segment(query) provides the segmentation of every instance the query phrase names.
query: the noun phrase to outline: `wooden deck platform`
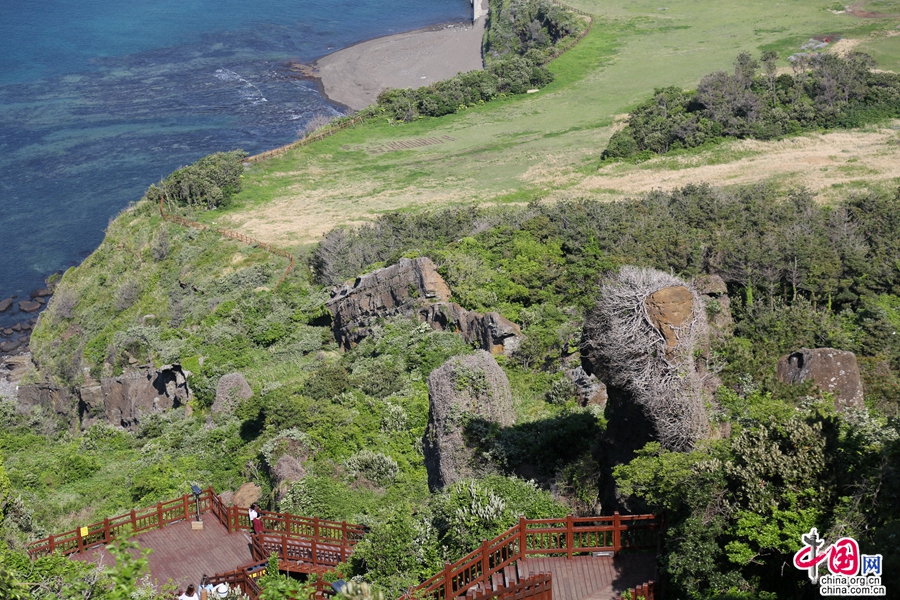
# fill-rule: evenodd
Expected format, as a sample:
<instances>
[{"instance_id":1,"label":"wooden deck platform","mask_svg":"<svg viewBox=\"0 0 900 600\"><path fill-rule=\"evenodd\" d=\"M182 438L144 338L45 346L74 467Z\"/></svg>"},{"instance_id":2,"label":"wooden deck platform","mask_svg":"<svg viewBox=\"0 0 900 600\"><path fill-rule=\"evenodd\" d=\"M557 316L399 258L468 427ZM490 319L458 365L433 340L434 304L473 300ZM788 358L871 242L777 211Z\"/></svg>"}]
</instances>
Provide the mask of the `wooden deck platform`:
<instances>
[{"instance_id":1,"label":"wooden deck platform","mask_svg":"<svg viewBox=\"0 0 900 600\"><path fill-rule=\"evenodd\" d=\"M209 514L204 520L204 530L192 530L190 520L167 525L163 528L140 534L135 538L140 547L153 549L149 559L151 577L157 589L170 580L183 589L189 584L199 585L202 575L211 575L237 569L253 561L250 547L251 537L244 531L229 534L225 526ZM83 553L70 555L70 559L88 562L101 562L107 566L115 562L104 546Z\"/></svg>"},{"instance_id":2,"label":"wooden deck platform","mask_svg":"<svg viewBox=\"0 0 900 600\"><path fill-rule=\"evenodd\" d=\"M652 580L656 579L656 554L621 554L616 557L602 557L576 556L571 559L554 557L524 559L519 567L519 576L529 577L541 573L553 573L552 590L554 600L611 600L627 589Z\"/></svg>"}]
</instances>

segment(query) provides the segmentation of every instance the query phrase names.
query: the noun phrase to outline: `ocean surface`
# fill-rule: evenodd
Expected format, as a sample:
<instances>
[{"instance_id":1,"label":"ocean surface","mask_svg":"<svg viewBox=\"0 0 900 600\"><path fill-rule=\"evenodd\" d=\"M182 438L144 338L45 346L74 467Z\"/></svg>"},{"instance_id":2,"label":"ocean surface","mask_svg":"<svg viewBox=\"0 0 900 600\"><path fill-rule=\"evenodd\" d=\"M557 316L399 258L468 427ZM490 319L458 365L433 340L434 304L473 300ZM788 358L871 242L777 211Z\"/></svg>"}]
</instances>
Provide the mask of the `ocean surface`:
<instances>
[{"instance_id":1,"label":"ocean surface","mask_svg":"<svg viewBox=\"0 0 900 600\"><path fill-rule=\"evenodd\" d=\"M286 64L288 60L310 61L363 40L440 23L471 20L470 0L321 0L265 0L261 2L211 0L1 0L0 5L0 300L17 294L23 300L51 274L79 263L99 245L108 221L166 174L209 153L240 148L252 154L291 142L309 119L321 114L338 115L343 109L324 100L313 81L300 79ZM0 326L8 326L26 315L0 312Z\"/></svg>"}]
</instances>

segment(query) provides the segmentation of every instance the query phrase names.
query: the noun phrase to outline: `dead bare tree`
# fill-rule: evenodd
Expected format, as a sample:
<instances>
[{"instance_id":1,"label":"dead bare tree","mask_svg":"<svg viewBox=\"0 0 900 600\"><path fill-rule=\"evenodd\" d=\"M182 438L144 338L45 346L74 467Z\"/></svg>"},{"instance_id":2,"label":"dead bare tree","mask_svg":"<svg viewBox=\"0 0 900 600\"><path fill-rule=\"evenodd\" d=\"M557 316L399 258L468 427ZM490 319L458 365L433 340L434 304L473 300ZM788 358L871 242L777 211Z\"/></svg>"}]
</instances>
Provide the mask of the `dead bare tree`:
<instances>
[{"instance_id":1,"label":"dead bare tree","mask_svg":"<svg viewBox=\"0 0 900 600\"><path fill-rule=\"evenodd\" d=\"M688 450L709 431L702 389L702 378L695 367L694 352L703 347L708 334L704 305L697 291L689 284L671 275L652 269L625 267L602 283L598 302L586 321L582 353L591 357L595 372L606 384L629 392L655 425L660 441L665 447L674 450ZM677 342L673 348L651 319L646 302L648 297L664 288L685 287L692 296L691 314L674 330Z\"/></svg>"}]
</instances>

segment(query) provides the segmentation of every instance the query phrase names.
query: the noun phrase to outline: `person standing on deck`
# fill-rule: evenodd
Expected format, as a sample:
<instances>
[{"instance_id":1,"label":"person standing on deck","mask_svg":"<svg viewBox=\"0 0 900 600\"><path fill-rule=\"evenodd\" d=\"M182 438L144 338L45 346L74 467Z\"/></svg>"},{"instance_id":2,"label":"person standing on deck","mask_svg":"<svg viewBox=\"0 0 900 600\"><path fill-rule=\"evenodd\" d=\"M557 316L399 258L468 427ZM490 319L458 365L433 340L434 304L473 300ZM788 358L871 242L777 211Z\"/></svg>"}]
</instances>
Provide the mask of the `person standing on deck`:
<instances>
[{"instance_id":1,"label":"person standing on deck","mask_svg":"<svg viewBox=\"0 0 900 600\"><path fill-rule=\"evenodd\" d=\"M262 533L263 529L263 525L260 516L260 506L256 503L252 503L248 511L248 515L252 529L254 534Z\"/></svg>"}]
</instances>

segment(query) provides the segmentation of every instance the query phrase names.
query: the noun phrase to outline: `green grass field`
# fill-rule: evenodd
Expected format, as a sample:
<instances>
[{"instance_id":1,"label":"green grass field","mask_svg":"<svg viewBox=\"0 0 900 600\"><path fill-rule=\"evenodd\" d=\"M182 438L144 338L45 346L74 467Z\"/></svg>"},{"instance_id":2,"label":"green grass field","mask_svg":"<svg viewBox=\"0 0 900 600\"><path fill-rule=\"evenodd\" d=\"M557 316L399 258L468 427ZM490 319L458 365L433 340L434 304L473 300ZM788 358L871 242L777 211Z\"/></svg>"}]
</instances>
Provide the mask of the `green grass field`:
<instances>
[{"instance_id":1,"label":"green grass field","mask_svg":"<svg viewBox=\"0 0 900 600\"><path fill-rule=\"evenodd\" d=\"M705 73L728 68L739 51L758 53L765 48L778 51L786 68L787 58L814 35L835 34L859 41L858 49L872 52L882 69L900 71L900 37L888 35L896 32L900 19L864 19L828 11L834 7L824 0L799 0L777 3L757 1L725 4L709 0L633 1L572 0L572 5L596 15L593 30L577 47L551 64L557 80L536 94L503 99L456 114L402 125L371 123L256 166L246 176L244 190L223 222L221 214L208 216L263 239L294 246L313 241L336 224L355 223L387 210L459 202L523 202L538 198L556 199L589 194L583 179L594 174L616 118L648 96L654 88L672 85L693 87ZM413 150L375 153L369 151L384 143L438 135L454 139ZM618 186L614 183L596 189L608 189L612 198L644 189Z\"/></svg>"}]
</instances>

